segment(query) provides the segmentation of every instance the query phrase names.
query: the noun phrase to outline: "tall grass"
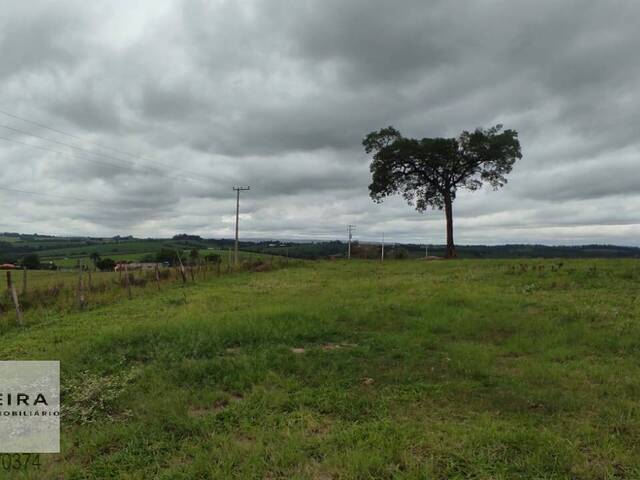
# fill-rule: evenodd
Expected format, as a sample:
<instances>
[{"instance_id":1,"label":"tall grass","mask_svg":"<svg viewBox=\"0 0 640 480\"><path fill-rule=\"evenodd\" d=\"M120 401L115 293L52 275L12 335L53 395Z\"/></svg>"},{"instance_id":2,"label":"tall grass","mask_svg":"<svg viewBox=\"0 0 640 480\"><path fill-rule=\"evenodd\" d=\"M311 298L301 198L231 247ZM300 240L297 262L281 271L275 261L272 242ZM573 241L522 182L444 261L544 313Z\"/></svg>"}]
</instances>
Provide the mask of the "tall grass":
<instances>
[{"instance_id":1,"label":"tall grass","mask_svg":"<svg viewBox=\"0 0 640 480\"><path fill-rule=\"evenodd\" d=\"M48 318L53 314L69 313L75 311L84 311L131 297L152 294L165 288L169 285L201 282L207 279L244 271L261 272L292 265L287 260L270 256L266 261L259 257L245 258L236 266L224 260L217 264L205 263L183 267L159 268L157 276L155 270L132 270L127 272L65 271L26 271L16 270L11 272L12 281L18 292L20 308L26 315L27 324L34 324ZM8 292L0 298L0 332L16 327L17 322L13 314L15 307ZM25 291L23 280L25 274L27 278Z\"/></svg>"},{"instance_id":2,"label":"tall grass","mask_svg":"<svg viewBox=\"0 0 640 480\"><path fill-rule=\"evenodd\" d=\"M172 281L159 293L148 286L130 301L125 298L84 312L74 311L53 314L48 322L4 332L0 339L0 359L60 359L62 371L62 454L42 457L43 469L22 475L27 478L129 478L190 479L197 478L360 479L364 478L449 479L640 479L640 368L638 342L640 335L640 263L634 260L606 261L470 261L443 262L405 261L310 262L261 274L243 272L186 283Z\"/></svg>"}]
</instances>

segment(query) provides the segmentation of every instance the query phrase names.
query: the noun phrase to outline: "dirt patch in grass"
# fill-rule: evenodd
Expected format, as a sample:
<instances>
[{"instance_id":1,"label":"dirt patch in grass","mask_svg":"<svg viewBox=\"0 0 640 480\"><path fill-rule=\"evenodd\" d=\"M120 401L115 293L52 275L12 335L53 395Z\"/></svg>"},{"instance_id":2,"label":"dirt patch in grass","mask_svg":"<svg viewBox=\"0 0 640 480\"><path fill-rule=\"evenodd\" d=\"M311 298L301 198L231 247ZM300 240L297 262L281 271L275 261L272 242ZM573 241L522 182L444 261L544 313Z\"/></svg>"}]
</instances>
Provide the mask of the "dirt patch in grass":
<instances>
[{"instance_id":1,"label":"dirt patch in grass","mask_svg":"<svg viewBox=\"0 0 640 480\"><path fill-rule=\"evenodd\" d=\"M327 342L319 346L322 351L332 351L347 348L354 347L358 345L347 343L336 343ZM294 353L298 354L302 354L306 352L306 349L302 347L295 347L290 350Z\"/></svg>"},{"instance_id":2,"label":"dirt patch in grass","mask_svg":"<svg viewBox=\"0 0 640 480\"><path fill-rule=\"evenodd\" d=\"M238 394L231 394L226 398L218 400L207 406L190 406L187 413L190 417L198 418L211 415L215 415L222 412L231 405L239 402L243 400L242 396Z\"/></svg>"}]
</instances>

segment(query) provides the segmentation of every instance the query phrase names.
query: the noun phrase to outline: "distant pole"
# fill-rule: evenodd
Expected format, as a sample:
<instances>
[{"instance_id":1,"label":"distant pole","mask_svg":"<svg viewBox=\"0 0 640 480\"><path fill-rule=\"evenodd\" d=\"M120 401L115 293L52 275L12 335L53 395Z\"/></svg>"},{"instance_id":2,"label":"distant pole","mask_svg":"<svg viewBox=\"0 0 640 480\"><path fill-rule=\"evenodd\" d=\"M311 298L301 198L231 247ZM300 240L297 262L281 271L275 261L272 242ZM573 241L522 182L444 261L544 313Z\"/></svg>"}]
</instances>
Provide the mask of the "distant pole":
<instances>
[{"instance_id":1,"label":"distant pole","mask_svg":"<svg viewBox=\"0 0 640 480\"><path fill-rule=\"evenodd\" d=\"M385 244L384 235L384 231L382 234L381 252L381 261L384 261L384 250Z\"/></svg>"},{"instance_id":2,"label":"distant pole","mask_svg":"<svg viewBox=\"0 0 640 480\"><path fill-rule=\"evenodd\" d=\"M354 225L349 224L348 227L348 259L352 258L351 257L351 246L353 230L354 230L356 226Z\"/></svg>"},{"instance_id":3,"label":"distant pole","mask_svg":"<svg viewBox=\"0 0 640 480\"><path fill-rule=\"evenodd\" d=\"M425 258L429 257L428 256L428 245L425 245Z\"/></svg>"},{"instance_id":4,"label":"distant pole","mask_svg":"<svg viewBox=\"0 0 640 480\"><path fill-rule=\"evenodd\" d=\"M237 268L239 261L238 253L239 245L239 206L240 192L243 191L250 190L250 186L241 187L243 186L234 186L233 189L237 194L236 213L235 236L235 252L234 263Z\"/></svg>"}]
</instances>

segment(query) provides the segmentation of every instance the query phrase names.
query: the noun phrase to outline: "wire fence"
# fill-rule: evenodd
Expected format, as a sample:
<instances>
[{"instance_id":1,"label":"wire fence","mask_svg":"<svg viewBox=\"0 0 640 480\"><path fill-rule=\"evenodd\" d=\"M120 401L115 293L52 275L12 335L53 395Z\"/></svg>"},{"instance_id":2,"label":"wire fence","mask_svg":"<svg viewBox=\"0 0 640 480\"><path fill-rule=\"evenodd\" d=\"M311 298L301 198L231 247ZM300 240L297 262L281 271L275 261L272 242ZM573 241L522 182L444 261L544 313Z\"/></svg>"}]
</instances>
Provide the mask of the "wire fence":
<instances>
[{"instance_id":1,"label":"wire fence","mask_svg":"<svg viewBox=\"0 0 640 480\"><path fill-rule=\"evenodd\" d=\"M75 271L12 270L1 271L6 288L4 295L0 296L0 332L38 323L51 315L59 313L88 311L98 306L150 294L169 291L177 286L187 286L240 272L265 272L290 266L302 262L279 257L269 256L265 258L253 257L242 259L236 266L232 261L202 262L191 265L180 264L168 267L158 264L142 268L133 265L130 269L126 263L120 264L118 271L103 272L82 268Z\"/></svg>"}]
</instances>

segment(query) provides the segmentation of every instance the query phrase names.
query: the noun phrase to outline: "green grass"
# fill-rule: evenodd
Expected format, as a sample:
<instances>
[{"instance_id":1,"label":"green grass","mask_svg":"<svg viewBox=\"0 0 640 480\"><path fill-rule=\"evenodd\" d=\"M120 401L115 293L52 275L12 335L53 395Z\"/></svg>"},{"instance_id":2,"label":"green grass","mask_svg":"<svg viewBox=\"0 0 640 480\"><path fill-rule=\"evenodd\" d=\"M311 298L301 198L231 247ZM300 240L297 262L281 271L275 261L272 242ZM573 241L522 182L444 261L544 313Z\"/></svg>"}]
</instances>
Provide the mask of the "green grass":
<instances>
[{"instance_id":1,"label":"green grass","mask_svg":"<svg viewBox=\"0 0 640 480\"><path fill-rule=\"evenodd\" d=\"M79 273L75 272L54 271L46 270L27 270L27 289L38 288L44 288L53 286L60 283L67 284L73 284L77 283ZM118 278L116 272L92 272L93 279L97 282ZM11 271L12 279L18 291L21 291L23 284L23 271L18 269ZM3 284L6 282L5 277L6 273L2 270L0 273L3 278L0 278Z\"/></svg>"},{"instance_id":2,"label":"green grass","mask_svg":"<svg viewBox=\"0 0 640 480\"><path fill-rule=\"evenodd\" d=\"M93 265L88 253L78 254L77 252L69 253L67 252L66 256L45 256L40 258L42 263L54 262L56 266L64 268L73 268L77 266L79 260L80 264ZM150 251L128 251L125 253L109 253L106 251L100 255L105 258L110 258L116 261L140 261L146 256L154 255L159 251L159 245L156 245L158 249ZM227 262L230 254L228 250L223 250L212 248L204 248L199 250L200 255L203 257L209 254L216 254L221 256L223 262ZM240 251L238 256L241 260L245 259L266 258L274 256L269 254ZM184 262L188 260L190 249L179 250ZM124 251L127 247L118 247Z\"/></svg>"},{"instance_id":3,"label":"green grass","mask_svg":"<svg viewBox=\"0 0 640 480\"><path fill-rule=\"evenodd\" d=\"M251 478L358 478L589 479L640 478L640 298L640 262L631 260L529 261L530 262L478 261L317 262L268 273L244 273L144 294L87 312L40 318L37 309L29 313L33 327L8 330L0 339L1 359L61 359L63 406L62 454L42 456L43 468L29 478L119 478L138 479Z\"/></svg>"},{"instance_id":4,"label":"green grass","mask_svg":"<svg viewBox=\"0 0 640 480\"><path fill-rule=\"evenodd\" d=\"M132 240L134 241L107 242L100 244L96 244L88 242L89 244L74 246L67 246L60 248L43 249L37 253L44 258L52 258L86 256L88 257L92 252L97 252L103 256L117 255L123 253L136 253L143 254L147 252L160 250L164 244L173 245L170 241L167 242L155 240Z\"/></svg>"},{"instance_id":5,"label":"green grass","mask_svg":"<svg viewBox=\"0 0 640 480\"><path fill-rule=\"evenodd\" d=\"M93 263L88 255L80 255L82 256L58 257L45 257L40 261L44 263L51 261L59 268L73 268L77 267L78 263L93 267ZM146 255L154 254L157 252L143 252L139 253L128 253L104 255L105 258L110 258L116 261L132 261L136 262L141 260Z\"/></svg>"},{"instance_id":6,"label":"green grass","mask_svg":"<svg viewBox=\"0 0 640 480\"><path fill-rule=\"evenodd\" d=\"M1 242L14 243L18 242L21 240L17 237L11 236L0 235L0 240Z\"/></svg>"}]
</instances>

